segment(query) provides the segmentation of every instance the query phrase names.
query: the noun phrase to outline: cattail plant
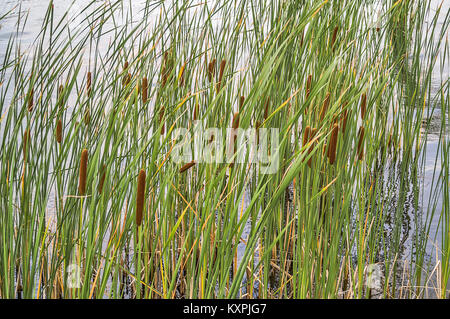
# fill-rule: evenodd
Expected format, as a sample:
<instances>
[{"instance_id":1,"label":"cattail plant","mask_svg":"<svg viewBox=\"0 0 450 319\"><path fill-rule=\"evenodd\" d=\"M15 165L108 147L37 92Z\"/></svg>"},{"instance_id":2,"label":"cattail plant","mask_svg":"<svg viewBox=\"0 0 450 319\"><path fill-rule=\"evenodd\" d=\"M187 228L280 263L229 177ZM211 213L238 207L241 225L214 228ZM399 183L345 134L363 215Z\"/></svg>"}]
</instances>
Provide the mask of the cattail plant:
<instances>
[{"instance_id":1,"label":"cattail plant","mask_svg":"<svg viewBox=\"0 0 450 319\"><path fill-rule=\"evenodd\" d=\"M219 77L218 81L216 85L216 89L217 93L220 91L221 87L221 85L223 77L226 64L226 60L225 59L221 61L219 73Z\"/></svg>"},{"instance_id":2,"label":"cattail plant","mask_svg":"<svg viewBox=\"0 0 450 319\"><path fill-rule=\"evenodd\" d=\"M139 174L138 177L137 193L136 202L136 224L138 228L141 225L143 216L143 212L145 200L145 193L146 177L146 173L144 169L142 169Z\"/></svg>"},{"instance_id":3,"label":"cattail plant","mask_svg":"<svg viewBox=\"0 0 450 319\"><path fill-rule=\"evenodd\" d=\"M105 179L106 175L106 167L107 166L103 165L101 170L100 181L99 179L98 189L98 193L101 194L103 189Z\"/></svg>"},{"instance_id":4,"label":"cattail plant","mask_svg":"<svg viewBox=\"0 0 450 319\"><path fill-rule=\"evenodd\" d=\"M334 49L335 42L337 37L337 35L339 28L340 27L336 26L333 31L333 33L331 43L331 48Z\"/></svg>"},{"instance_id":5,"label":"cattail plant","mask_svg":"<svg viewBox=\"0 0 450 319\"><path fill-rule=\"evenodd\" d=\"M196 165L196 164L195 160L192 161L186 164L180 168L179 172L182 173L186 171L195 165Z\"/></svg>"},{"instance_id":6,"label":"cattail plant","mask_svg":"<svg viewBox=\"0 0 450 319\"><path fill-rule=\"evenodd\" d=\"M363 93L362 97L361 98L361 118L364 122L366 111L367 98L366 93Z\"/></svg>"},{"instance_id":7,"label":"cattail plant","mask_svg":"<svg viewBox=\"0 0 450 319\"><path fill-rule=\"evenodd\" d=\"M207 71L209 81L212 82L213 79L215 74L216 63L216 59L213 59L208 65L208 73Z\"/></svg>"},{"instance_id":8,"label":"cattail plant","mask_svg":"<svg viewBox=\"0 0 450 319\"><path fill-rule=\"evenodd\" d=\"M129 72L128 74L124 76L123 81L122 80L123 87L125 87L129 85L131 81L131 75Z\"/></svg>"},{"instance_id":9,"label":"cattail plant","mask_svg":"<svg viewBox=\"0 0 450 319\"><path fill-rule=\"evenodd\" d=\"M142 85L141 89L142 93L142 100L143 104L146 104L148 99L148 80L145 76L142 81Z\"/></svg>"},{"instance_id":10,"label":"cattail plant","mask_svg":"<svg viewBox=\"0 0 450 319\"><path fill-rule=\"evenodd\" d=\"M309 138L311 133L311 128L309 125L305 127L302 141L302 147L306 147L304 146L309 142Z\"/></svg>"},{"instance_id":11,"label":"cattail plant","mask_svg":"<svg viewBox=\"0 0 450 319\"><path fill-rule=\"evenodd\" d=\"M311 86L312 79L312 75L310 74L307 79L306 90L306 99L308 99L310 94Z\"/></svg>"},{"instance_id":12,"label":"cattail plant","mask_svg":"<svg viewBox=\"0 0 450 319\"><path fill-rule=\"evenodd\" d=\"M86 91L88 96L91 96L91 90L92 80L92 76L91 72L88 72L87 74L87 78Z\"/></svg>"},{"instance_id":13,"label":"cattail plant","mask_svg":"<svg viewBox=\"0 0 450 319\"><path fill-rule=\"evenodd\" d=\"M243 107L245 101L245 97L243 96L240 97L239 107L239 111L241 112L243 111L242 107Z\"/></svg>"},{"instance_id":14,"label":"cattail plant","mask_svg":"<svg viewBox=\"0 0 450 319\"><path fill-rule=\"evenodd\" d=\"M330 100L330 93L327 93L325 100L324 100L322 109L320 115L320 121L323 121L324 118L326 113L329 106Z\"/></svg>"},{"instance_id":15,"label":"cattail plant","mask_svg":"<svg viewBox=\"0 0 450 319\"><path fill-rule=\"evenodd\" d=\"M361 126L358 133L358 153L357 151L358 156L358 160L362 161L364 154L364 126Z\"/></svg>"},{"instance_id":16,"label":"cattail plant","mask_svg":"<svg viewBox=\"0 0 450 319\"><path fill-rule=\"evenodd\" d=\"M61 119L58 119L56 129L56 140L58 144L60 144L62 140L62 123Z\"/></svg>"},{"instance_id":17,"label":"cattail plant","mask_svg":"<svg viewBox=\"0 0 450 319\"><path fill-rule=\"evenodd\" d=\"M335 161L336 157L336 153L338 136L339 128L337 124L334 124L330 138L329 146L328 151L328 156L330 164L333 165Z\"/></svg>"},{"instance_id":18,"label":"cattail plant","mask_svg":"<svg viewBox=\"0 0 450 319\"><path fill-rule=\"evenodd\" d=\"M86 182L87 172L88 154L88 150L84 148L81 154L80 164L79 173L79 192L81 196L84 196L86 192Z\"/></svg>"}]
</instances>

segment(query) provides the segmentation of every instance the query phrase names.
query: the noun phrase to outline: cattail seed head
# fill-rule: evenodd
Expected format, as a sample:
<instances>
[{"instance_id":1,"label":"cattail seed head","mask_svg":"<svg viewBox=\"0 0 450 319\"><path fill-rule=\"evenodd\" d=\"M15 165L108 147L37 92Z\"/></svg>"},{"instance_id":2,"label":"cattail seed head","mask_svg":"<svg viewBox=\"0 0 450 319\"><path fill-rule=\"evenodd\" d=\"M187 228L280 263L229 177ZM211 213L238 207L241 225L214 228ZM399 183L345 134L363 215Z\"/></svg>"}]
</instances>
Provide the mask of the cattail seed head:
<instances>
[{"instance_id":1,"label":"cattail seed head","mask_svg":"<svg viewBox=\"0 0 450 319\"><path fill-rule=\"evenodd\" d=\"M327 93L326 97L324 101L322 109L320 115L320 120L321 122L324 118L328 108L330 101L330 93Z\"/></svg>"},{"instance_id":2,"label":"cattail seed head","mask_svg":"<svg viewBox=\"0 0 450 319\"><path fill-rule=\"evenodd\" d=\"M219 76L218 83L216 84L216 88L217 94L220 91L222 80L226 64L226 60L222 60L220 65Z\"/></svg>"},{"instance_id":3,"label":"cattail seed head","mask_svg":"<svg viewBox=\"0 0 450 319\"><path fill-rule=\"evenodd\" d=\"M105 179L106 175L106 167L107 166L103 165L101 171L101 172L98 188L98 193L101 194L103 189Z\"/></svg>"},{"instance_id":4,"label":"cattail seed head","mask_svg":"<svg viewBox=\"0 0 450 319\"><path fill-rule=\"evenodd\" d=\"M128 86L131 81L131 75L129 72L128 74L124 76L122 83L123 87L124 87Z\"/></svg>"},{"instance_id":5,"label":"cattail seed head","mask_svg":"<svg viewBox=\"0 0 450 319\"><path fill-rule=\"evenodd\" d=\"M195 160L192 161L186 164L180 168L179 172L182 173L186 171L195 165L196 165L196 164Z\"/></svg>"},{"instance_id":6,"label":"cattail seed head","mask_svg":"<svg viewBox=\"0 0 450 319\"><path fill-rule=\"evenodd\" d=\"M80 162L79 177L79 192L81 196L85 195L86 191L86 183L87 171L88 153L87 149L83 149L81 156Z\"/></svg>"},{"instance_id":7,"label":"cattail seed head","mask_svg":"<svg viewBox=\"0 0 450 319\"><path fill-rule=\"evenodd\" d=\"M366 93L363 93L362 97L361 98L361 119L364 120L365 118L367 102L367 98Z\"/></svg>"},{"instance_id":8,"label":"cattail seed head","mask_svg":"<svg viewBox=\"0 0 450 319\"><path fill-rule=\"evenodd\" d=\"M91 94L92 77L91 71L87 73L87 78L86 91L88 96L92 95Z\"/></svg>"},{"instance_id":9,"label":"cattail seed head","mask_svg":"<svg viewBox=\"0 0 450 319\"><path fill-rule=\"evenodd\" d=\"M139 228L142 222L143 213L145 198L145 190L146 178L146 174L145 170L142 169L139 174L138 177L137 193L136 204L136 224Z\"/></svg>"},{"instance_id":10,"label":"cattail seed head","mask_svg":"<svg viewBox=\"0 0 450 319\"><path fill-rule=\"evenodd\" d=\"M57 123L56 130L56 139L57 143L59 143L60 144L62 140L62 122L60 118Z\"/></svg>"},{"instance_id":11,"label":"cattail seed head","mask_svg":"<svg viewBox=\"0 0 450 319\"><path fill-rule=\"evenodd\" d=\"M333 165L336 159L336 153L338 136L339 128L337 124L334 124L333 127L330 139L328 151L328 156L330 164Z\"/></svg>"},{"instance_id":12,"label":"cattail seed head","mask_svg":"<svg viewBox=\"0 0 450 319\"><path fill-rule=\"evenodd\" d=\"M208 78L211 83L215 74L216 63L216 59L213 59L208 65Z\"/></svg>"},{"instance_id":13,"label":"cattail seed head","mask_svg":"<svg viewBox=\"0 0 450 319\"><path fill-rule=\"evenodd\" d=\"M303 148L309 141L309 137L311 132L311 128L310 126L306 126L304 131L302 143Z\"/></svg>"},{"instance_id":14,"label":"cattail seed head","mask_svg":"<svg viewBox=\"0 0 450 319\"><path fill-rule=\"evenodd\" d=\"M331 47L333 50L334 46L336 40L339 27L337 26L336 26L333 31L333 33L331 43Z\"/></svg>"},{"instance_id":15,"label":"cattail seed head","mask_svg":"<svg viewBox=\"0 0 450 319\"><path fill-rule=\"evenodd\" d=\"M241 96L240 99L239 107L239 111L241 112L243 111L242 107L243 107L245 101L245 97L243 96Z\"/></svg>"},{"instance_id":16,"label":"cattail seed head","mask_svg":"<svg viewBox=\"0 0 450 319\"><path fill-rule=\"evenodd\" d=\"M312 79L312 75L310 74L307 79L306 90L306 98L307 100L310 94L311 86Z\"/></svg>"},{"instance_id":17,"label":"cattail seed head","mask_svg":"<svg viewBox=\"0 0 450 319\"><path fill-rule=\"evenodd\" d=\"M141 87L142 93L142 100L143 104L146 104L148 99L148 80L145 76L142 81L142 89Z\"/></svg>"},{"instance_id":18,"label":"cattail seed head","mask_svg":"<svg viewBox=\"0 0 450 319\"><path fill-rule=\"evenodd\" d=\"M239 112L235 112L237 113L234 113L232 123L232 127L235 131L239 126Z\"/></svg>"},{"instance_id":19,"label":"cattail seed head","mask_svg":"<svg viewBox=\"0 0 450 319\"><path fill-rule=\"evenodd\" d=\"M364 128L365 127L361 126L358 133L358 139L359 137L358 146L358 160L362 160L364 155Z\"/></svg>"}]
</instances>

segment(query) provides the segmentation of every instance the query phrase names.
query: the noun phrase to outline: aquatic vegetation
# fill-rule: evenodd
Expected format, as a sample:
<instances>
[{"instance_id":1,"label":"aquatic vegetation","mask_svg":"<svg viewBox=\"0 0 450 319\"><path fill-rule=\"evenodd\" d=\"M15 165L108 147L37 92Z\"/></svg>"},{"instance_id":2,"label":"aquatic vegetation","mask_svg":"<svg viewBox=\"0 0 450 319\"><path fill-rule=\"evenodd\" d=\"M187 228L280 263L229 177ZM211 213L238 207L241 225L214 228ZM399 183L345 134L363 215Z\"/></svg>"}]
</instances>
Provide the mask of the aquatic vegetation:
<instances>
[{"instance_id":1,"label":"aquatic vegetation","mask_svg":"<svg viewBox=\"0 0 450 319\"><path fill-rule=\"evenodd\" d=\"M0 42L0 177L0 298L263 298L448 298L450 270L449 137L448 123L450 111L448 68L450 57L447 39L450 13L411 1L382 1L374 11L370 1L132 1L83 1L83 10L73 11L50 5L41 15L42 24L25 50L21 31L31 27L22 14L1 16L18 26L7 42ZM232 161L218 160L225 151L216 145L231 146ZM279 162L275 173L264 170L275 157ZM253 128L256 135L236 136L236 132ZM435 142L435 157L430 160L430 140ZM252 154L249 141L255 139L257 148ZM174 136L176 129L184 129L182 136ZM268 135L266 130L275 129L278 135ZM181 151L181 162L173 159Z\"/></svg>"}]
</instances>

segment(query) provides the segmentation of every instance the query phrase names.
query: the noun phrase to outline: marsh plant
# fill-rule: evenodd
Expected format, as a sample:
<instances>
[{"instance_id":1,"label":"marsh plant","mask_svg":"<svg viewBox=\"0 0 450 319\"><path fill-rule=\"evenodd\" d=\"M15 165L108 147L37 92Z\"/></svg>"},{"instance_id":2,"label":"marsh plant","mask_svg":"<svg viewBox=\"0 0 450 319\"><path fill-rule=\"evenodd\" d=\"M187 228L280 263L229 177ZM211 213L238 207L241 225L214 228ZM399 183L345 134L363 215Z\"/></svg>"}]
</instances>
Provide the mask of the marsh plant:
<instances>
[{"instance_id":1,"label":"marsh plant","mask_svg":"<svg viewBox=\"0 0 450 319\"><path fill-rule=\"evenodd\" d=\"M449 11L443 1L432 8L429 1L312 0L128 1L52 1L42 12L24 2L0 12L0 25L10 26L9 38L0 38L0 298L448 298L450 269L449 112ZM32 32L32 41L23 41Z\"/></svg>"}]
</instances>

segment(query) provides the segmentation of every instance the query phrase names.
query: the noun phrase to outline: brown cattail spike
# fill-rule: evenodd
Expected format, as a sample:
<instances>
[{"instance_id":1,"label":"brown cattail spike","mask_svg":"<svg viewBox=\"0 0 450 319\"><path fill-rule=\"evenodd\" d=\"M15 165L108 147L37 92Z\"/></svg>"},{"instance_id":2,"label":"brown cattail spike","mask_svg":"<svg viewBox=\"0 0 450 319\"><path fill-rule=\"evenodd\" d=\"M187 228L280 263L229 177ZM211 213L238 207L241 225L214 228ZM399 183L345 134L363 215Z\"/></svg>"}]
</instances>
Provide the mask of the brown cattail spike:
<instances>
[{"instance_id":1,"label":"brown cattail spike","mask_svg":"<svg viewBox=\"0 0 450 319\"><path fill-rule=\"evenodd\" d=\"M87 82L86 87L87 95L90 96L91 94L92 77L92 76L91 72L88 72L87 75Z\"/></svg>"},{"instance_id":2,"label":"brown cattail spike","mask_svg":"<svg viewBox=\"0 0 450 319\"><path fill-rule=\"evenodd\" d=\"M98 193L101 194L103 189L105 179L106 175L106 167L107 166L103 165L101 170L101 174L98 187Z\"/></svg>"},{"instance_id":3,"label":"brown cattail spike","mask_svg":"<svg viewBox=\"0 0 450 319\"><path fill-rule=\"evenodd\" d=\"M141 87L142 93L142 100L143 104L146 104L148 99L148 80L145 76L142 81L142 89Z\"/></svg>"},{"instance_id":4,"label":"brown cattail spike","mask_svg":"<svg viewBox=\"0 0 450 319\"><path fill-rule=\"evenodd\" d=\"M220 66L219 75L219 79L217 85L216 83L216 88L217 94L220 91L221 87L221 85L225 68L226 64L226 60L222 60Z\"/></svg>"},{"instance_id":5,"label":"brown cattail spike","mask_svg":"<svg viewBox=\"0 0 450 319\"><path fill-rule=\"evenodd\" d=\"M216 59L213 59L208 65L208 78L211 83L215 74L216 63Z\"/></svg>"},{"instance_id":6,"label":"brown cattail spike","mask_svg":"<svg viewBox=\"0 0 450 319\"><path fill-rule=\"evenodd\" d=\"M62 140L62 122L60 118L57 123L56 130L56 139L57 143L59 143L60 144Z\"/></svg>"},{"instance_id":7,"label":"brown cattail spike","mask_svg":"<svg viewBox=\"0 0 450 319\"><path fill-rule=\"evenodd\" d=\"M358 146L358 160L362 160L364 155L364 128L365 127L361 126L358 133L358 139L359 137Z\"/></svg>"},{"instance_id":8,"label":"brown cattail spike","mask_svg":"<svg viewBox=\"0 0 450 319\"><path fill-rule=\"evenodd\" d=\"M363 93L362 97L361 98L361 119L364 120L365 118L367 102L367 98L366 93Z\"/></svg>"},{"instance_id":9,"label":"brown cattail spike","mask_svg":"<svg viewBox=\"0 0 450 319\"><path fill-rule=\"evenodd\" d=\"M307 79L306 90L306 98L307 100L310 94L311 86L312 79L312 75L310 74Z\"/></svg>"},{"instance_id":10,"label":"brown cattail spike","mask_svg":"<svg viewBox=\"0 0 450 319\"><path fill-rule=\"evenodd\" d=\"M239 111L241 112L244 110L242 109L245 101L245 97L243 96L241 96L240 99L239 107Z\"/></svg>"},{"instance_id":11,"label":"brown cattail spike","mask_svg":"<svg viewBox=\"0 0 450 319\"><path fill-rule=\"evenodd\" d=\"M233 117L232 123L232 127L234 130L238 128L239 126L239 114L238 112L234 114Z\"/></svg>"},{"instance_id":12,"label":"brown cattail spike","mask_svg":"<svg viewBox=\"0 0 450 319\"><path fill-rule=\"evenodd\" d=\"M182 167L181 167L179 172L182 173L186 171L195 165L196 165L196 163L194 160L192 161L191 162L186 164Z\"/></svg>"},{"instance_id":13,"label":"brown cattail spike","mask_svg":"<svg viewBox=\"0 0 450 319\"><path fill-rule=\"evenodd\" d=\"M330 93L327 93L326 97L324 101L322 109L320 115L320 120L321 122L324 118L328 108L330 101Z\"/></svg>"},{"instance_id":14,"label":"brown cattail spike","mask_svg":"<svg viewBox=\"0 0 450 319\"><path fill-rule=\"evenodd\" d=\"M338 136L339 128L337 124L334 124L330 139L328 151L328 156L330 164L333 165L336 159L336 153Z\"/></svg>"},{"instance_id":15,"label":"brown cattail spike","mask_svg":"<svg viewBox=\"0 0 450 319\"><path fill-rule=\"evenodd\" d=\"M81 156L80 162L79 177L79 192L81 196L85 195L86 191L86 183L87 171L88 153L87 149L83 149Z\"/></svg>"},{"instance_id":16,"label":"brown cattail spike","mask_svg":"<svg viewBox=\"0 0 450 319\"><path fill-rule=\"evenodd\" d=\"M142 222L143 213L145 198L145 190L146 178L146 174L145 170L142 169L139 174L138 177L137 195L136 202L136 224L139 228Z\"/></svg>"},{"instance_id":17,"label":"brown cattail spike","mask_svg":"<svg viewBox=\"0 0 450 319\"><path fill-rule=\"evenodd\" d=\"M311 128L310 126L306 126L305 130L304 131L302 143L302 147L304 147L309 141L309 137L311 132Z\"/></svg>"},{"instance_id":18,"label":"brown cattail spike","mask_svg":"<svg viewBox=\"0 0 450 319\"><path fill-rule=\"evenodd\" d=\"M331 43L331 48L334 49L334 45L336 40L339 27L337 25L333 31L333 33Z\"/></svg>"}]
</instances>

